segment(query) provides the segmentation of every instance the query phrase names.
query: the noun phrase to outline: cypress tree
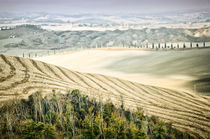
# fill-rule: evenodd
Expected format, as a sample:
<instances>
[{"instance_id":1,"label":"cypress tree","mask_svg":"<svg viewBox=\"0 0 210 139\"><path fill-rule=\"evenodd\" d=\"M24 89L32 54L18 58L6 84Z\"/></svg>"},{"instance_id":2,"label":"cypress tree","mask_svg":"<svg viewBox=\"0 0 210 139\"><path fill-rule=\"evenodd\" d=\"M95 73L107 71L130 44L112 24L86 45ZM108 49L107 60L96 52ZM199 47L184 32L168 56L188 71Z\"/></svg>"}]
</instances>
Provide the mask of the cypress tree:
<instances>
[{"instance_id":1,"label":"cypress tree","mask_svg":"<svg viewBox=\"0 0 210 139\"><path fill-rule=\"evenodd\" d=\"M177 44L177 48L179 48L179 44Z\"/></svg>"}]
</instances>

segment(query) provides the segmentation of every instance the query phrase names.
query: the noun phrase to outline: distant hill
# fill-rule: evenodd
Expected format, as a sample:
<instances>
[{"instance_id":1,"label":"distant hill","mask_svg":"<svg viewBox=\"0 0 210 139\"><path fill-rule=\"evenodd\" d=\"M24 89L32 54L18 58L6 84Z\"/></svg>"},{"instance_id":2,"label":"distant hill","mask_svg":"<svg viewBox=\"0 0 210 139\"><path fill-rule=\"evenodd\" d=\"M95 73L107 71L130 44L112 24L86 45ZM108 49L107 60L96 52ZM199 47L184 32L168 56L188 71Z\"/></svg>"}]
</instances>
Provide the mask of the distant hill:
<instances>
[{"instance_id":1,"label":"distant hill","mask_svg":"<svg viewBox=\"0 0 210 139\"><path fill-rule=\"evenodd\" d=\"M194 29L172 28L163 28L151 29L147 28L140 30L135 30L131 29L127 30L103 31L104 32L98 31L49 31L41 29L39 26L29 25L22 25L10 30L0 30L0 47L2 51L6 49L9 44L13 43L17 45L19 49L52 49L75 48L95 48L96 46L100 47L130 46L140 46L141 44L152 43L179 42L197 42L210 41L209 28Z\"/></svg>"}]
</instances>

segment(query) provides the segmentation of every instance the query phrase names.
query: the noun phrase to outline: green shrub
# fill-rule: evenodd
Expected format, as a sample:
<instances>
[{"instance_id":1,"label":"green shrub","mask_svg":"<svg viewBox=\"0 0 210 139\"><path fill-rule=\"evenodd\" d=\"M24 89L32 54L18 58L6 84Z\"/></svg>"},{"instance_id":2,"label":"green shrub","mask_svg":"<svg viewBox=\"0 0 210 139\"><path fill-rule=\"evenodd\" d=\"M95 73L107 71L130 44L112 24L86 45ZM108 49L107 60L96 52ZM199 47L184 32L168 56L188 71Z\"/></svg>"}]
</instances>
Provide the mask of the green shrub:
<instances>
[{"instance_id":1,"label":"green shrub","mask_svg":"<svg viewBox=\"0 0 210 139\"><path fill-rule=\"evenodd\" d=\"M56 138L55 134L55 130L54 127L48 124L43 124L45 123L39 122L37 123L32 120L27 120L29 121L24 121L22 124L21 128L22 132L22 137L25 139L38 139L42 138L47 139L51 139Z\"/></svg>"}]
</instances>

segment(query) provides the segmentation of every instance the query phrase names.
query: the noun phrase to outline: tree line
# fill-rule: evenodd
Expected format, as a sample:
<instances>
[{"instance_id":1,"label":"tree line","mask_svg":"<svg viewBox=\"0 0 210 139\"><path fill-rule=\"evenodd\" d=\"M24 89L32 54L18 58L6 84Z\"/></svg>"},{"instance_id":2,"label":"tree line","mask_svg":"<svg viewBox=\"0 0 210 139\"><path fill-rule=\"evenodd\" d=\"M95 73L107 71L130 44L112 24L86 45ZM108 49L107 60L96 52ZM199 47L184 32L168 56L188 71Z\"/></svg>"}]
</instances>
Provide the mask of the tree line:
<instances>
[{"instance_id":1,"label":"tree line","mask_svg":"<svg viewBox=\"0 0 210 139\"><path fill-rule=\"evenodd\" d=\"M193 138L187 133L185 133L173 128L171 123L166 123L153 116L152 117L145 115L143 110L140 108L132 111L124 108L123 100L121 105L117 107L111 102L102 103L81 94L79 90L68 91L65 95L54 91L49 95L43 96L43 93L39 92L30 95L28 99L21 99L11 100L0 104L0 138L13 138L36 139L70 138L93 139L112 139L110 138L119 139L145 139L149 138L153 139L174 138Z\"/></svg>"}]
</instances>

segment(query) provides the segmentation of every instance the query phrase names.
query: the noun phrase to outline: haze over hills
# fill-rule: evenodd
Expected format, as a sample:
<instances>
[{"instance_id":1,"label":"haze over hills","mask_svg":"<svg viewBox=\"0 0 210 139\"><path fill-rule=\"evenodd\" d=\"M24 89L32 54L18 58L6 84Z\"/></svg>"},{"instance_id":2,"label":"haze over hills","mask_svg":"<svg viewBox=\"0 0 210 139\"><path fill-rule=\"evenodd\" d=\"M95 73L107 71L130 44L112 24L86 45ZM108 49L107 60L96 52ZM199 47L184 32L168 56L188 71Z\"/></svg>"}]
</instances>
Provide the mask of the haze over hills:
<instances>
[{"instance_id":1,"label":"haze over hills","mask_svg":"<svg viewBox=\"0 0 210 139\"><path fill-rule=\"evenodd\" d=\"M59 13L59 14L44 12L22 12L18 13L6 12L0 12L0 101L10 102L10 99L17 98L26 98L30 95L38 91L43 91L45 96L53 90L64 94L68 90L79 89L82 93L98 100L102 98L104 102L110 100L118 106L121 98L125 103L125 107L132 110L138 107L142 108L146 114L155 116L167 122L171 122L174 127L190 134L196 138L210 138L210 96L210 9L197 10L193 10L172 12L166 13L149 13L145 14L131 13L115 13L111 14L105 13ZM8 133L13 131L8 129Z\"/></svg>"},{"instance_id":2,"label":"haze over hills","mask_svg":"<svg viewBox=\"0 0 210 139\"><path fill-rule=\"evenodd\" d=\"M103 13L105 14L99 13L95 14L87 13L71 13L61 14L42 12L27 12L29 13L20 12L16 13L12 12L0 12L0 26L12 26L24 24L30 24L39 25L45 29L61 31L72 30L96 30L98 31L113 30L119 29L120 30L134 29L153 28L165 27L170 28L199 28L209 26L210 18L209 20L210 10L208 9L201 10L191 10L185 11L169 12L150 14L129 13L109 14Z\"/></svg>"},{"instance_id":3,"label":"haze over hills","mask_svg":"<svg viewBox=\"0 0 210 139\"><path fill-rule=\"evenodd\" d=\"M58 49L62 49L71 48L69 49L104 47L121 47L123 46L128 47L145 45L148 43L170 43L197 42L210 41L210 21L209 17L210 13L209 9L205 9L201 10L191 10L165 13L147 14L128 14L101 14L81 13L77 14L73 13L59 14L43 12L21 12L17 13L9 12L0 12L0 43L1 53L13 55L22 55L24 51L28 51L36 52L41 50Z\"/></svg>"}]
</instances>

